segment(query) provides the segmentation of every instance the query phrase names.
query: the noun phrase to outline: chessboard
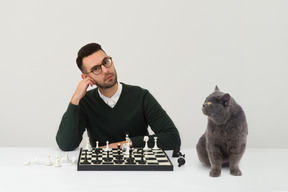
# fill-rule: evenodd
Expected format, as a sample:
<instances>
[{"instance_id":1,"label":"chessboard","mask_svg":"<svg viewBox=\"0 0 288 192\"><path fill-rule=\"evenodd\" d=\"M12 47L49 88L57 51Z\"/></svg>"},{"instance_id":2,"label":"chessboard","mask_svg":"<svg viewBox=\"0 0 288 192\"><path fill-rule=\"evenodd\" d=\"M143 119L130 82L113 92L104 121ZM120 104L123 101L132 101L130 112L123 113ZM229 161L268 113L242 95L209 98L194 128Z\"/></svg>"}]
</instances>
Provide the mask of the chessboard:
<instances>
[{"instance_id":1,"label":"chessboard","mask_svg":"<svg viewBox=\"0 0 288 192\"><path fill-rule=\"evenodd\" d=\"M100 148L89 150L81 148L80 151L77 166L77 171L108 171L108 170L112 171L116 171L120 170L125 171L125 170L130 171L173 171L173 165L170 160L166 153L161 149L154 149L144 150L141 148L134 148L129 150L129 153L125 152L121 149L117 148L113 148L110 150L105 150L104 148Z\"/></svg>"}]
</instances>

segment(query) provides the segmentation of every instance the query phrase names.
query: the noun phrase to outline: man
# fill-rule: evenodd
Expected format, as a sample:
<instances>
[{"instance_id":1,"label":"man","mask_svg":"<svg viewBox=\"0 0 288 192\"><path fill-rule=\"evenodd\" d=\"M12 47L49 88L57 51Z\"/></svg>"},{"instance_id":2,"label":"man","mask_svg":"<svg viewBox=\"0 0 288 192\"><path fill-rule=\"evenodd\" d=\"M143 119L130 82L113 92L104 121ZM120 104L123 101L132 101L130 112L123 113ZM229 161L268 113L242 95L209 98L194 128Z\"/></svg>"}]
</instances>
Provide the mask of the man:
<instances>
[{"instance_id":1,"label":"man","mask_svg":"<svg viewBox=\"0 0 288 192\"><path fill-rule=\"evenodd\" d=\"M106 141L109 141L111 147L115 148L118 143L122 144L126 143L125 138L128 133L133 147L144 147L145 143L142 138L148 135L148 124L156 135L149 135L148 146L153 147L154 143L154 137L157 136L157 146L163 149L170 149L179 148L181 144L180 136L173 122L149 91L136 86L127 85L123 83L118 83L116 70L112 58L106 54L99 44L91 43L84 46L79 50L76 62L82 73L82 78L72 98L66 111L63 116L56 136L56 140L60 149L67 151L76 149L82 141L82 136L86 128L93 147L98 140L100 146L106 145ZM88 86L96 85L97 88L87 91Z\"/></svg>"}]
</instances>

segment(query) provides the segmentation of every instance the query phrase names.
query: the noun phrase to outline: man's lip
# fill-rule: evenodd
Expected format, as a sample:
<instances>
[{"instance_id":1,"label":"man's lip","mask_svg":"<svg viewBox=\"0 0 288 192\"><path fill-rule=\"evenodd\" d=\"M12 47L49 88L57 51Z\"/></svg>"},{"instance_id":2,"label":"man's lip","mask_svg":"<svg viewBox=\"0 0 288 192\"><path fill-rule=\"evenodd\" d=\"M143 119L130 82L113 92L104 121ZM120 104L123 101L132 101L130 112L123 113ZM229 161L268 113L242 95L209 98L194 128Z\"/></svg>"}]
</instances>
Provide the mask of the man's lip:
<instances>
[{"instance_id":1,"label":"man's lip","mask_svg":"<svg viewBox=\"0 0 288 192\"><path fill-rule=\"evenodd\" d=\"M109 80L113 78L113 75L110 75L106 77L105 80Z\"/></svg>"}]
</instances>

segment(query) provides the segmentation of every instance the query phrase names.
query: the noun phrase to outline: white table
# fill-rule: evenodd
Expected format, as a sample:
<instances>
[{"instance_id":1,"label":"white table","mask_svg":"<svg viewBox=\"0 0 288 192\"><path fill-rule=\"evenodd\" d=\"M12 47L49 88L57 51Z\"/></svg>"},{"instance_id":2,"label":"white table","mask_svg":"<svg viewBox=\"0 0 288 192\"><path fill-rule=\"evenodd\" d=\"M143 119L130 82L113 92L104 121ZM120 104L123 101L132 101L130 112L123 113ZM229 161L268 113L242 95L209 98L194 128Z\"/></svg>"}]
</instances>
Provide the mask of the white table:
<instances>
[{"instance_id":1,"label":"white table","mask_svg":"<svg viewBox=\"0 0 288 192\"><path fill-rule=\"evenodd\" d=\"M63 152L56 148L0 148L0 192L21 191L37 191L41 192L46 191L52 192L57 191L69 192L78 191L84 192L97 191L105 192L116 191L136 191L154 191L168 192L173 191L227 191L231 192L238 191L262 191L288 191L288 149L247 149L243 157L240 165L243 175L239 177L231 176L228 168L223 168L221 176L217 178L212 178L208 175L210 169L202 165L199 161L195 149L182 149L181 152L186 155L186 163L183 167L178 167L177 162L177 158L172 158L172 151L166 151L174 165L174 171L77 171L77 165L63 164L59 168L40 165L36 165L24 166L24 163L33 160L37 156L41 164L48 162L48 155L51 155L51 160L55 162L56 156L62 157L67 154L71 159L73 156L78 159L79 149L71 152Z\"/></svg>"}]
</instances>

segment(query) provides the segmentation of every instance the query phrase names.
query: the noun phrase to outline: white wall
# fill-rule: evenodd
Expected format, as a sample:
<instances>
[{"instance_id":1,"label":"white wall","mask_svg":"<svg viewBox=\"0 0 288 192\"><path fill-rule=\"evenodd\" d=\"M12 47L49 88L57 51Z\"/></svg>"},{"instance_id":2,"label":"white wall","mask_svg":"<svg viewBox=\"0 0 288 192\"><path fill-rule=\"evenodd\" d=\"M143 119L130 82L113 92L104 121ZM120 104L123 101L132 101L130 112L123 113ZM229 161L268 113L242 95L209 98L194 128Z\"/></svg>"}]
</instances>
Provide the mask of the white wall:
<instances>
[{"instance_id":1,"label":"white wall","mask_svg":"<svg viewBox=\"0 0 288 192\"><path fill-rule=\"evenodd\" d=\"M75 60L78 49L87 43L94 42L100 43L108 54L113 57L120 81L141 86L150 90L175 122L181 134L183 147L194 147L206 127L206 118L201 111L201 106L206 96L212 92L216 83L222 91L230 93L245 110L249 126L248 147L288 148L287 134L288 126L287 122L288 92L287 62L288 40L287 13L288 1L268 0L245 0L241 1L219 0L198 1L188 0L108 0L102 1L90 0L80 1L76 0L56 1L22 0L8 1L0 0L0 46L1 60L0 69L1 96L0 147L13 146L48 146L56 147L55 137L61 118L80 79L80 73L76 66Z\"/></svg>"}]
</instances>

